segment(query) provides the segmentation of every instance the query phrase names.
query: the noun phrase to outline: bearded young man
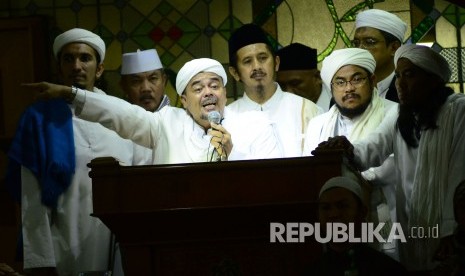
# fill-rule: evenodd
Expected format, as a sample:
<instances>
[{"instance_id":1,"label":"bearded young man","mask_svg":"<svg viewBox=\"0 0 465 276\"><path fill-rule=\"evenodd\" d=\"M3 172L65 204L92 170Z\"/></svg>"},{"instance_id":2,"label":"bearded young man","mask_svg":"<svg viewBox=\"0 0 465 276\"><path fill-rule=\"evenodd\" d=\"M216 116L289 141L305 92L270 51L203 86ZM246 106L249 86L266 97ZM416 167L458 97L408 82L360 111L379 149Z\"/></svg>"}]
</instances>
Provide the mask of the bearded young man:
<instances>
[{"instance_id":1,"label":"bearded young man","mask_svg":"<svg viewBox=\"0 0 465 276\"><path fill-rule=\"evenodd\" d=\"M429 231L438 226L439 237L430 236L423 239L407 237L407 243L400 243L400 260L410 271L430 271L439 264L435 261L443 259L450 255L452 246L451 241L455 225L453 206L453 198L454 190L465 177L464 165L465 161L465 98L463 94L456 94L446 85L452 73L446 59L428 47L417 45L404 45L398 49L395 55L396 71L396 84L399 95L400 107L398 115L385 121L376 132L365 139L352 144L344 137L335 137L321 144L314 152L316 154L329 148L341 148L363 168L377 165L394 152L394 163L398 171L397 198L397 218L406 233L419 228Z\"/></svg>"}]
</instances>

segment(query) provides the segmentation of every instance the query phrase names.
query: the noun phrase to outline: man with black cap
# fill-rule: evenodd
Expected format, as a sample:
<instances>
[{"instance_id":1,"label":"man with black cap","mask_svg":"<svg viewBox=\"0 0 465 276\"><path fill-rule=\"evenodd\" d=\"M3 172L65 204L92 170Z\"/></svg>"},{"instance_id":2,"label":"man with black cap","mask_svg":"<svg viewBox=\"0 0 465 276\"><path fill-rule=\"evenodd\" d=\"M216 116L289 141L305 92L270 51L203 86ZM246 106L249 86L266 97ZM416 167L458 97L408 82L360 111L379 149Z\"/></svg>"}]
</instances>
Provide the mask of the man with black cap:
<instances>
[{"instance_id":1,"label":"man with black cap","mask_svg":"<svg viewBox=\"0 0 465 276\"><path fill-rule=\"evenodd\" d=\"M283 90L287 91L308 99L315 103L325 112L330 108L331 94L322 83L320 72L317 67L317 50L299 43L293 43L278 50L276 54L280 58L280 63L277 75L277 81Z\"/></svg>"},{"instance_id":2,"label":"man with black cap","mask_svg":"<svg viewBox=\"0 0 465 276\"><path fill-rule=\"evenodd\" d=\"M133 156L133 145L131 141L122 139L118 135L99 124L85 121L73 116L72 112L78 112L80 107L72 108L63 100L37 102L25 111L21 119L9 153L11 175L16 181L10 183L21 189L22 227L24 246L24 269L34 275L76 275L83 271L104 271L111 270L110 263L111 233L107 227L97 218L91 216L93 211L92 194L92 183L87 165L94 158L104 156L113 156L123 163L131 165ZM95 94L104 95L106 94L94 85L104 72L105 43L99 36L87 30L75 28L62 33L54 39L53 54L57 58L59 74L64 85L83 88Z\"/></svg>"},{"instance_id":3,"label":"man with black cap","mask_svg":"<svg viewBox=\"0 0 465 276\"><path fill-rule=\"evenodd\" d=\"M301 97L294 94L282 91L280 87L275 81L275 72L279 69L280 58L275 56L272 46L263 30L258 26L254 24L245 24L234 32L229 39L229 58L230 62L229 71L236 81L242 81L245 91L242 98L237 100L229 105L232 110L238 112L243 112L253 110L262 111L266 112L273 122L275 122L279 139L281 143L285 157L296 157L302 155L304 137L307 124L314 117L322 112L320 108L310 100Z\"/></svg>"},{"instance_id":4,"label":"man with black cap","mask_svg":"<svg viewBox=\"0 0 465 276\"><path fill-rule=\"evenodd\" d=\"M376 61L376 68L375 73L377 80L377 87L381 98L385 98L395 102L399 102L395 82L394 70L395 66L394 61L394 55L397 49L402 45L405 34L407 30L407 25L396 15L386 11L377 9L369 9L357 14L355 24L355 34L352 42L353 47L362 48L370 51Z\"/></svg>"}]
</instances>

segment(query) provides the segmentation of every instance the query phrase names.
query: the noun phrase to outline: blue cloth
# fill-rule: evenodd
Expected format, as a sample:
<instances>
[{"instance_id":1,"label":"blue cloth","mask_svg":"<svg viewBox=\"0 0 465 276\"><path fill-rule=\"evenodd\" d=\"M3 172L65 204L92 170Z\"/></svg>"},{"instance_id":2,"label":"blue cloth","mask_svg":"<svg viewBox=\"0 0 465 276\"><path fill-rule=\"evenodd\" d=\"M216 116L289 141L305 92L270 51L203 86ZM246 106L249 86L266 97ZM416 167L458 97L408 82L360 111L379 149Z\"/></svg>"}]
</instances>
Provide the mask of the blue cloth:
<instances>
[{"instance_id":1,"label":"blue cloth","mask_svg":"<svg viewBox=\"0 0 465 276\"><path fill-rule=\"evenodd\" d=\"M18 126L16 133L11 145L8 153L9 161L7 172L6 182L7 188L16 200L20 202L21 196L21 165L32 171L37 178L41 187L41 199L43 204L54 209L57 207L58 198L69 186L75 170L75 152L72 119L72 114L68 104L62 99L58 100L39 101L28 107L21 117Z\"/></svg>"}]
</instances>

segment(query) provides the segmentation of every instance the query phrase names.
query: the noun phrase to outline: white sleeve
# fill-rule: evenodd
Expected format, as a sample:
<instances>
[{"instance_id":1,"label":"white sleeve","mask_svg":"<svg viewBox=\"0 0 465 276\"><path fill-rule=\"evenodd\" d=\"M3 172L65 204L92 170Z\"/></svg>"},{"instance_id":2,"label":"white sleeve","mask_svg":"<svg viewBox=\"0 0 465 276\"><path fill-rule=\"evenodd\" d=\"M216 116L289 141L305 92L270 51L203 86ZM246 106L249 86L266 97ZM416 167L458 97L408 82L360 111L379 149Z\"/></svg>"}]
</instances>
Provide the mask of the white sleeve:
<instances>
[{"instance_id":1,"label":"white sleeve","mask_svg":"<svg viewBox=\"0 0 465 276\"><path fill-rule=\"evenodd\" d=\"M93 122L97 122L105 127L114 131L123 138L128 139L144 147L153 148L160 132L162 118L161 117L164 109L155 113L147 111L139 106L131 104L119 98L107 95L89 92L79 89L73 104L75 111L75 115L82 119Z\"/></svg>"},{"instance_id":2,"label":"white sleeve","mask_svg":"<svg viewBox=\"0 0 465 276\"><path fill-rule=\"evenodd\" d=\"M365 138L353 143L355 162L359 164L364 171L372 167L379 167L394 151L394 144L396 133L397 110L392 109L386 116L376 130Z\"/></svg>"}]
</instances>

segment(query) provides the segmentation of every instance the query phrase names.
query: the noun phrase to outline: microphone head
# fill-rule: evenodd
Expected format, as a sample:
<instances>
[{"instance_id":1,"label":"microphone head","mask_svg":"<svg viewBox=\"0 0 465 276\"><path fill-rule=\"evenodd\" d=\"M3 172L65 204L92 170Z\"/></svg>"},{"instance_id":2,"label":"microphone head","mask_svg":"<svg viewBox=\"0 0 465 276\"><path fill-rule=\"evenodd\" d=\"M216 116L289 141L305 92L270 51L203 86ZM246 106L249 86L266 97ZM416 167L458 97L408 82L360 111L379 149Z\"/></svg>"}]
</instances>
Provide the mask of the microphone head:
<instances>
[{"instance_id":1,"label":"microphone head","mask_svg":"<svg viewBox=\"0 0 465 276\"><path fill-rule=\"evenodd\" d=\"M221 114L217 111L215 110L208 113L208 121L211 123L220 124L221 120Z\"/></svg>"}]
</instances>

